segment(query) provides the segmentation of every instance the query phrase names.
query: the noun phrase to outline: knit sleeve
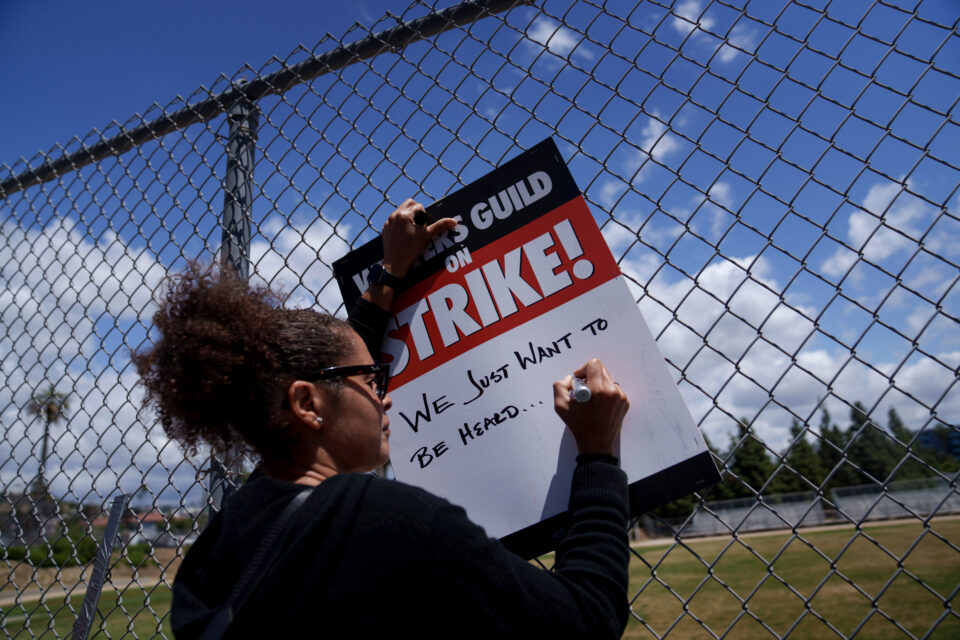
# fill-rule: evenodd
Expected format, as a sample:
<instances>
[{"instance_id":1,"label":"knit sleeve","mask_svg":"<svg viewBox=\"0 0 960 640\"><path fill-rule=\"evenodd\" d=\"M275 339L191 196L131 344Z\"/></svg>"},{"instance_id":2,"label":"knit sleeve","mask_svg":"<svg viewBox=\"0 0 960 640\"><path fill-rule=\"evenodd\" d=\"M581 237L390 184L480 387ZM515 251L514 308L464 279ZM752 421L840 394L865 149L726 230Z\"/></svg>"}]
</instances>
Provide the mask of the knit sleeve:
<instances>
[{"instance_id":1,"label":"knit sleeve","mask_svg":"<svg viewBox=\"0 0 960 640\"><path fill-rule=\"evenodd\" d=\"M629 552L627 525L629 498L625 473L615 465L600 461L580 465L575 469L570 502L572 525L557 550L556 573L575 581L578 586L575 592L585 615L598 616L592 623L613 632L613 637L619 637L625 627L629 610L627 599Z\"/></svg>"},{"instance_id":2,"label":"knit sleeve","mask_svg":"<svg viewBox=\"0 0 960 640\"><path fill-rule=\"evenodd\" d=\"M464 510L432 496L407 523L406 532L416 537L416 541L406 540L407 552L428 557L434 583L439 589L428 597L437 608L471 621L472 637L522 638L532 637L565 638L619 638L625 627L629 611L627 598L629 550L626 529L628 497L626 477L617 466L598 461L579 465L574 474L570 505L570 529L557 550L555 571L546 571L506 550L499 541L487 537L483 529L469 521Z\"/></svg>"}]
</instances>

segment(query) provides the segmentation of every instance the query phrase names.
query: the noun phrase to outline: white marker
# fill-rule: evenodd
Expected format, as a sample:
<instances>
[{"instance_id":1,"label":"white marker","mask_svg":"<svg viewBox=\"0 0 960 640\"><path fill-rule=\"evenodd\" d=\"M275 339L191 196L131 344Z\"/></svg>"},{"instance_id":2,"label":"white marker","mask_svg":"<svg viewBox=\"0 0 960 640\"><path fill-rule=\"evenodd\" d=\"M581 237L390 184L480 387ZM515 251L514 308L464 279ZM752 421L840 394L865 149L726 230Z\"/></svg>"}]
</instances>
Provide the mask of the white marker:
<instances>
[{"instance_id":1,"label":"white marker","mask_svg":"<svg viewBox=\"0 0 960 640\"><path fill-rule=\"evenodd\" d=\"M589 401L592 395L584 380L573 376L572 383L572 388L570 391L570 399L580 403L585 403Z\"/></svg>"}]
</instances>

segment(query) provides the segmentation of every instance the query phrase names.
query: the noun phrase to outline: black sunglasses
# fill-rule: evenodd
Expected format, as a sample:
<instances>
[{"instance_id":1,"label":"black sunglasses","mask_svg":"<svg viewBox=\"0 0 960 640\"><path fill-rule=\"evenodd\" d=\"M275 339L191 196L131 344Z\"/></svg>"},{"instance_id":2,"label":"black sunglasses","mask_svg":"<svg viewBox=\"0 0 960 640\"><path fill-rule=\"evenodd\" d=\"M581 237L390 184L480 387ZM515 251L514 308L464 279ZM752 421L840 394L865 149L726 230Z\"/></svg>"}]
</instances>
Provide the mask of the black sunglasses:
<instances>
[{"instance_id":1,"label":"black sunglasses","mask_svg":"<svg viewBox=\"0 0 960 640\"><path fill-rule=\"evenodd\" d=\"M367 365L351 365L331 367L325 368L308 374L305 379L316 380L335 378L342 378L357 375L373 374L376 387L376 393L379 399L383 400L387 392L387 388L389 380L389 365L381 363L376 363Z\"/></svg>"}]
</instances>

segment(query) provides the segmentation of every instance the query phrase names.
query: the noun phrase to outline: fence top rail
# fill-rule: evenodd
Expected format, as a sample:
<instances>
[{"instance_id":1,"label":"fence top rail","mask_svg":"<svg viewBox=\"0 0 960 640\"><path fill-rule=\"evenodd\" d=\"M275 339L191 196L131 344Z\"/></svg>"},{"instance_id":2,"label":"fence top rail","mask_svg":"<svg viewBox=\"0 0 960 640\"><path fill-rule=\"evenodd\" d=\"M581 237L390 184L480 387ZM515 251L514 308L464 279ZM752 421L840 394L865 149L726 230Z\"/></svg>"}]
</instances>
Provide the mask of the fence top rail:
<instances>
[{"instance_id":1,"label":"fence top rail","mask_svg":"<svg viewBox=\"0 0 960 640\"><path fill-rule=\"evenodd\" d=\"M247 83L238 83L223 92L169 114L165 113L152 121L130 129L123 129L114 136L24 171L0 182L0 199L60 176L113 155L119 155L135 147L226 112L236 103L246 100L252 102L268 95L282 93L297 85L375 56L386 50L399 50L414 42L428 38L469 23L487 15L497 14L519 5L532 4L534 0L465 0L458 4L400 24L303 61Z\"/></svg>"}]
</instances>

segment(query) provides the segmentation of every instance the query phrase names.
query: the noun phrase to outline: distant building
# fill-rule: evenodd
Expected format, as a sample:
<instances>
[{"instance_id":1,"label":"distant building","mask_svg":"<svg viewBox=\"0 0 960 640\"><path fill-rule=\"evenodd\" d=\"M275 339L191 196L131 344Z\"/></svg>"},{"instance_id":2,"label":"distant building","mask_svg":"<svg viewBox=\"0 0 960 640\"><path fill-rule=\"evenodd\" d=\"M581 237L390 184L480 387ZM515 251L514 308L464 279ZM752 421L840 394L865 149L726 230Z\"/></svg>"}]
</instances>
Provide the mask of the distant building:
<instances>
[{"instance_id":1,"label":"distant building","mask_svg":"<svg viewBox=\"0 0 960 640\"><path fill-rule=\"evenodd\" d=\"M175 547L184 544L191 544L196 537L192 530L194 526L195 516L191 515L191 510L182 508L171 514L166 514L160 509L154 507L148 510L139 512L132 510L121 521L121 535L126 544L140 544L144 543L159 547ZM107 515L102 515L93 522L93 528L101 528L106 526L108 519ZM174 526L175 531L170 530L170 525Z\"/></svg>"},{"instance_id":2,"label":"distant building","mask_svg":"<svg viewBox=\"0 0 960 640\"><path fill-rule=\"evenodd\" d=\"M955 428L939 425L924 431L917 437L917 442L923 446L938 452L945 453L951 455L955 458L960 459L960 432Z\"/></svg>"}]
</instances>

